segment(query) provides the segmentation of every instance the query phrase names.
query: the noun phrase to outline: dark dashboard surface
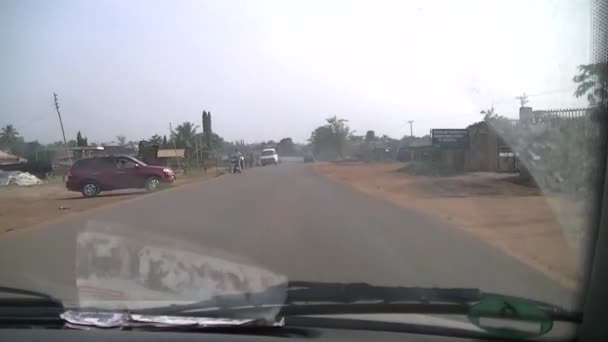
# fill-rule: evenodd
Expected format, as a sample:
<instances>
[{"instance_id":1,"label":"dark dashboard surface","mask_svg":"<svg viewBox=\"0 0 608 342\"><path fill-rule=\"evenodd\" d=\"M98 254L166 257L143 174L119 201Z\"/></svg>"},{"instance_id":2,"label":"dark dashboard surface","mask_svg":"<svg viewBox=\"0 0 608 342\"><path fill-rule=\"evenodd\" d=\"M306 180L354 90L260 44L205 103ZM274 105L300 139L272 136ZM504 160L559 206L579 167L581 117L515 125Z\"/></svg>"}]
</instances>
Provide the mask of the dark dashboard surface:
<instances>
[{"instance_id":1,"label":"dark dashboard surface","mask_svg":"<svg viewBox=\"0 0 608 342\"><path fill-rule=\"evenodd\" d=\"M88 341L111 342L160 341L215 341L240 342L277 341L333 341L394 341L449 342L482 341L477 339L424 335L416 334L334 329L302 329L301 333L293 333L282 336L272 336L229 334L209 333L165 332L149 332L102 330L81 331L77 330L51 330L1 329L0 334L0 341L52 341L73 342Z\"/></svg>"}]
</instances>

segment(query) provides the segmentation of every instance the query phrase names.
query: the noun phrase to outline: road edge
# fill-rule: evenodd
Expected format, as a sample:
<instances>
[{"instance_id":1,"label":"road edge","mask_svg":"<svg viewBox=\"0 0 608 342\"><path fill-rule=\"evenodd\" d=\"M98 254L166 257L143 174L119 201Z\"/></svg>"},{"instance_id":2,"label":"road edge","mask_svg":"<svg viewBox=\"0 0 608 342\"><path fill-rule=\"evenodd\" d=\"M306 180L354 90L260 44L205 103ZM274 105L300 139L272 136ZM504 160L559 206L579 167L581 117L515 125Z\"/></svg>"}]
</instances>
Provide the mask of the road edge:
<instances>
[{"instance_id":1,"label":"road edge","mask_svg":"<svg viewBox=\"0 0 608 342\"><path fill-rule=\"evenodd\" d=\"M127 203L130 203L153 196L177 190L187 185L197 184L210 182L221 178L224 174L224 172L213 177L201 179L177 185L173 185L170 187L150 193L144 193L144 195L120 200L95 207L82 211L74 213L70 213L50 219L44 222L38 223L32 225L6 231L0 233L0 239L1 239L9 235L13 236L16 234L29 232L43 228L48 225L57 223L66 220L83 216L102 209L110 208Z\"/></svg>"}]
</instances>

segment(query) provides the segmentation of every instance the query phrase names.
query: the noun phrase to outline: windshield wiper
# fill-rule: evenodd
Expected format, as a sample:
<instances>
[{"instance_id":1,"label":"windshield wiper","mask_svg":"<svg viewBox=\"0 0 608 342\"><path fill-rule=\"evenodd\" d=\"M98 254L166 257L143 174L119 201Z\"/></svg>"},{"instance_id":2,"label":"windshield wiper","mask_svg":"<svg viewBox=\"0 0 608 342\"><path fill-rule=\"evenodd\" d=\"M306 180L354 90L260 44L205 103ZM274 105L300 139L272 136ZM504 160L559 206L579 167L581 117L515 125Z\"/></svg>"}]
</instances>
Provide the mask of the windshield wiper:
<instances>
[{"instance_id":1,"label":"windshield wiper","mask_svg":"<svg viewBox=\"0 0 608 342\"><path fill-rule=\"evenodd\" d=\"M12 304L23 306L27 305L32 306L61 307L62 309L63 306L61 301L48 294L41 292L10 287L0 286L0 306L8 306ZM1 294L8 294L10 297L5 297Z\"/></svg>"},{"instance_id":2,"label":"windshield wiper","mask_svg":"<svg viewBox=\"0 0 608 342\"><path fill-rule=\"evenodd\" d=\"M348 303L364 301L381 301L386 303L402 301L431 302L446 302L455 303L467 302L478 299L481 295L480 289L464 288L441 288L419 287L385 286L378 286L365 283L332 283L301 281L292 281L288 283L288 303L299 302L327 302Z\"/></svg>"},{"instance_id":3,"label":"windshield wiper","mask_svg":"<svg viewBox=\"0 0 608 342\"><path fill-rule=\"evenodd\" d=\"M274 308L280 308L279 316L325 315L334 314L389 313L459 314L466 315L472 306L485 298L498 297L505 299L523 300L536 306L554 320L580 322L582 315L548 303L517 297L485 292L472 288L446 288L377 286L365 283L333 283L298 281L291 281L286 284L281 284L258 293L217 296L209 300L186 305L175 305L157 308L138 310L140 312L153 314L200 315L216 317L229 317L237 312L242 318L249 312L253 313ZM286 290L287 294L285 301L276 302L276 292ZM249 305L242 305L244 296Z\"/></svg>"},{"instance_id":4,"label":"windshield wiper","mask_svg":"<svg viewBox=\"0 0 608 342\"><path fill-rule=\"evenodd\" d=\"M65 310L61 301L50 295L40 292L9 287L0 286L0 328L19 328L36 326L39 327L51 327L55 328L63 326L63 321L59 315Z\"/></svg>"}]
</instances>

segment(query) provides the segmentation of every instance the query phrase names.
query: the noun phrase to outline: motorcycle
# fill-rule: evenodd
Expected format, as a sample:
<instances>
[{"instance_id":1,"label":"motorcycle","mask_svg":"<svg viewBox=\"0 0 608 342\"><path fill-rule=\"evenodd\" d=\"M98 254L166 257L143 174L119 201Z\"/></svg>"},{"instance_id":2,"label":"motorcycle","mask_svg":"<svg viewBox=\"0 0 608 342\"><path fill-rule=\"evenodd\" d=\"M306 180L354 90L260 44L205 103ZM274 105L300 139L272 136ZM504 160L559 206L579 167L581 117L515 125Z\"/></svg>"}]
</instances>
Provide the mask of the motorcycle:
<instances>
[{"instance_id":1,"label":"motorcycle","mask_svg":"<svg viewBox=\"0 0 608 342\"><path fill-rule=\"evenodd\" d=\"M230 172L231 174L238 173L242 173L241 160L241 159L237 157L233 157L231 163Z\"/></svg>"}]
</instances>

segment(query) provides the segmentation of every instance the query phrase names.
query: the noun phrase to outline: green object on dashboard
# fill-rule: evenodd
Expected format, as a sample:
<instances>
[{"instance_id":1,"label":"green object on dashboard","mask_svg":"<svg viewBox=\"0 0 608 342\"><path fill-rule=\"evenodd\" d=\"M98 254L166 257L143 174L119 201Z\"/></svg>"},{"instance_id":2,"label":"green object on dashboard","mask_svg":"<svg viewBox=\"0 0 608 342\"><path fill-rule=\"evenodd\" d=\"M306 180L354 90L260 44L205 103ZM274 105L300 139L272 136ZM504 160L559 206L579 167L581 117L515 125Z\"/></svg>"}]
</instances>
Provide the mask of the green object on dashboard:
<instances>
[{"instance_id":1,"label":"green object on dashboard","mask_svg":"<svg viewBox=\"0 0 608 342\"><path fill-rule=\"evenodd\" d=\"M545 334L551 330L553 326L553 322L549 315L545 312L535 303L526 300L506 296L494 295L483 296L483 298L469 310L468 317L471 322L483 330L490 334L499 336L515 338L528 338L537 337Z\"/></svg>"}]
</instances>

